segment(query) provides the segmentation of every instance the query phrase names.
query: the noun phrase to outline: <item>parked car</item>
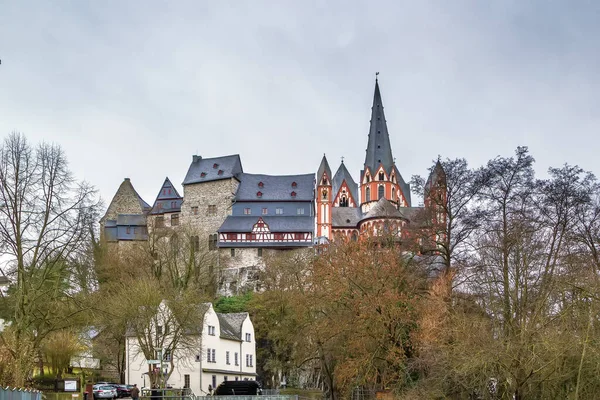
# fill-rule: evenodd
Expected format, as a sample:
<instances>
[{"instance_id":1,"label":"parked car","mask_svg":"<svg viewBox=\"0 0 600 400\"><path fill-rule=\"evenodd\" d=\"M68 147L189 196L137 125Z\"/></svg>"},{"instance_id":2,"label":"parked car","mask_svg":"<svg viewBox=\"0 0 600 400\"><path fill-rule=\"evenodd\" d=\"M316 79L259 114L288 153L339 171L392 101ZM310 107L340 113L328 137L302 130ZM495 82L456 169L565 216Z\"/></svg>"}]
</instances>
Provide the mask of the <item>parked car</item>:
<instances>
[{"instance_id":1,"label":"parked car","mask_svg":"<svg viewBox=\"0 0 600 400\"><path fill-rule=\"evenodd\" d=\"M262 390L260 385L257 381L247 380L249 381L242 380L244 381L225 381L216 388L215 395L245 395L247 396L252 395L256 396L261 394Z\"/></svg>"},{"instance_id":2,"label":"parked car","mask_svg":"<svg viewBox=\"0 0 600 400\"><path fill-rule=\"evenodd\" d=\"M119 384L115 385L116 386L117 394L118 398L129 397L131 396L131 388L134 386L130 385Z\"/></svg>"},{"instance_id":3,"label":"parked car","mask_svg":"<svg viewBox=\"0 0 600 400\"><path fill-rule=\"evenodd\" d=\"M94 399L116 399L118 395L117 390L113 385L102 384L98 384L93 386L93 395Z\"/></svg>"}]
</instances>

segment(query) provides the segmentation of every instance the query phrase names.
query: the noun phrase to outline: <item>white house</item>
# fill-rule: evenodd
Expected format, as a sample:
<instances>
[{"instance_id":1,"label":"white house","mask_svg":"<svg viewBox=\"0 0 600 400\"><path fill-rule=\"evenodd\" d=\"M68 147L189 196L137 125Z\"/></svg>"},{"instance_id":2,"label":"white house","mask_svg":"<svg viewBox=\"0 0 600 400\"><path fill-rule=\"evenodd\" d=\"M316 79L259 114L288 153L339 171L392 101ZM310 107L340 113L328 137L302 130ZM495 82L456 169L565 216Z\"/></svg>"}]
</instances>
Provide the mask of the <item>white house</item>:
<instances>
[{"instance_id":1,"label":"white house","mask_svg":"<svg viewBox=\"0 0 600 400\"><path fill-rule=\"evenodd\" d=\"M196 351L186 350L188 354L180 355L174 362L175 367L166 384L175 388L189 388L197 395L205 395L225 380L256 380L256 345L253 325L247 313L232 313L224 314L216 313L211 304L207 304L207 309L204 315L199 344ZM149 385L147 360L139 349L136 336L129 335L126 339L126 379L128 384L136 384L140 387L145 387Z\"/></svg>"}]
</instances>

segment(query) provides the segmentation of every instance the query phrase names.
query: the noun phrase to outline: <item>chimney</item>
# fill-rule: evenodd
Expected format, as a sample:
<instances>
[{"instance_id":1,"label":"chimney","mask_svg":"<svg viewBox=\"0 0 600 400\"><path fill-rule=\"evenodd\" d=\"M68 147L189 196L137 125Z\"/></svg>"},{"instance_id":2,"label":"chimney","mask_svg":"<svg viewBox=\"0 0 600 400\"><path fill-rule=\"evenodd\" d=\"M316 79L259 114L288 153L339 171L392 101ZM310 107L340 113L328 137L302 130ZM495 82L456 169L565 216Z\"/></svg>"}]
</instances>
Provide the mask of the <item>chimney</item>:
<instances>
[{"instance_id":1,"label":"chimney","mask_svg":"<svg viewBox=\"0 0 600 400\"><path fill-rule=\"evenodd\" d=\"M197 155L193 155L193 163L195 163L201 160L202 158L201 156Z\"/></svg>"},{"instance_id":2,"label":"chimney","mask_svg":"<svg viewBox=\"0 0 600 400\"><path fill-rule=\"evenodd\" d=\"M130 178L126 177L125 179L124 177L124 181L130 181Z\"/></svg>"}]
</instances>

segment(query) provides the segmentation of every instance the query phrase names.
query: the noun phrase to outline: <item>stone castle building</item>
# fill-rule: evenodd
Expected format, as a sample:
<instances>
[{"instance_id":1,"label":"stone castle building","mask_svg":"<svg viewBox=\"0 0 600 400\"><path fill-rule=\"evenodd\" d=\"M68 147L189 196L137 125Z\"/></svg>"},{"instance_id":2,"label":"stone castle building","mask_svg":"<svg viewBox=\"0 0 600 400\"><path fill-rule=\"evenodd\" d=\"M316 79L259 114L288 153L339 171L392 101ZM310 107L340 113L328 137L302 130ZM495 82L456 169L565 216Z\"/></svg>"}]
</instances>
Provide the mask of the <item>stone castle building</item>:
<instances>
[{"instance_id":1,"label":"stone castle building","mask_svg":"<svg viewBox=\"0 0 600 400\"><path fill-rule=\"evenodd\" d=\"M103 240L117 249L135 242L148 242L160 230L184 230L189 231L193 249L213 254L220 274L219 291L228 295L255 288L255 275L262 265L262 257L268 253L310 248L317 244L325 244L339 239L356 240L365 235L392 234L402 238L406 224L420 207L412 207L410 188L395 164L379 85L376 79L365 160L359 175L359 183L355 182L343 161L333 175L325 155L316 172L297 175L277 175L253 174L244 172L239 154L209 158L194 155L183 182L183 197L166 177L152 207L140 198L127 177L121 185L100 222ZM433 206L432 196L442 196L444 173L439 162L427 183L425 206Z\"/></svg>"}]
</instances>

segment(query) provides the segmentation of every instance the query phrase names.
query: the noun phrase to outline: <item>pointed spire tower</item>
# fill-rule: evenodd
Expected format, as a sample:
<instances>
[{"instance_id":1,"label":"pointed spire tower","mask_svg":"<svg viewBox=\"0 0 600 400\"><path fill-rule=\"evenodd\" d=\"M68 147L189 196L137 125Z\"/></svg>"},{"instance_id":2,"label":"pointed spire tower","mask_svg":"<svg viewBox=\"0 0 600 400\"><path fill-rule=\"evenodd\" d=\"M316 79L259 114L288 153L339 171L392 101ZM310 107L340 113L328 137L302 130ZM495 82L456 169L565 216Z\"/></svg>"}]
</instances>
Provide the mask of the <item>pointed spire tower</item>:
<instances>
[{"instance_id":1,"label":"pointed spire tower","mask_svg":"<svg viewBox=\"0 0 600 400\"><path fill-rule=\"evenodd\" d=\"M331 238L331 225L332 203L333 199L332 190L332 175L331 170L325 155L325 153L317 172L317 189L315 194L316 198L316 238L326 237L329 241Z\"/></svg>"},{"instance_id":2,"label":"pointed spire tower","mask_svg":"<svg viewBox=\"0 0 600 400\"><path fill-rule=\"evenodd\" d=\"M394 203L397 207L410 206L410 189L395 166L395 159L393 158L387 124L385 117L382 98L376 73L376 78L369 133L364 166L361 172L360 190L361 200L361 210L366 214L374 204L381 198L385 198Z\"/></svg>"}]
</instances>

